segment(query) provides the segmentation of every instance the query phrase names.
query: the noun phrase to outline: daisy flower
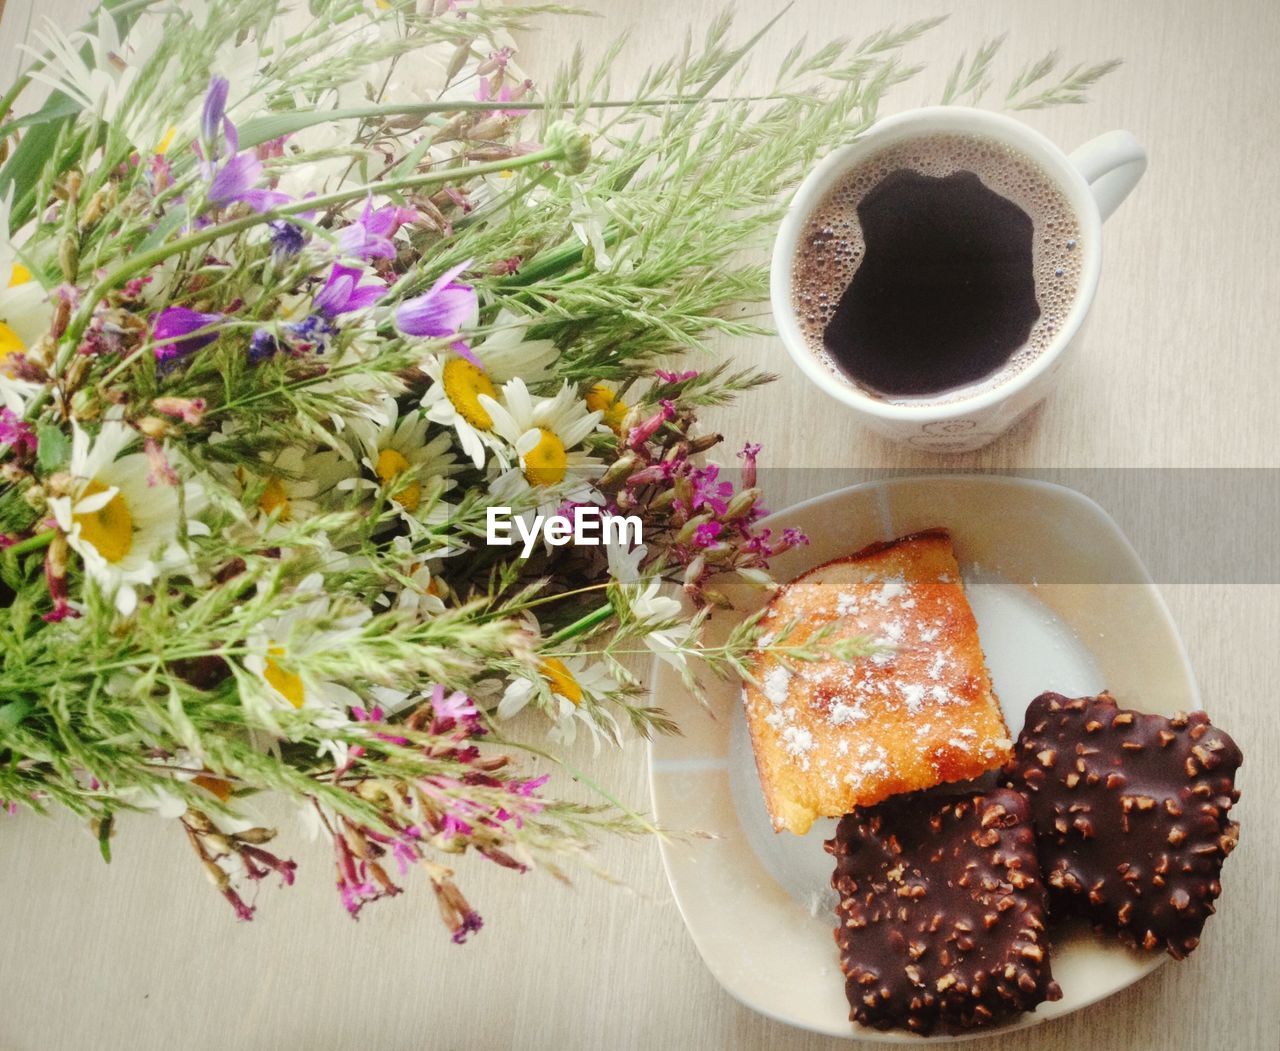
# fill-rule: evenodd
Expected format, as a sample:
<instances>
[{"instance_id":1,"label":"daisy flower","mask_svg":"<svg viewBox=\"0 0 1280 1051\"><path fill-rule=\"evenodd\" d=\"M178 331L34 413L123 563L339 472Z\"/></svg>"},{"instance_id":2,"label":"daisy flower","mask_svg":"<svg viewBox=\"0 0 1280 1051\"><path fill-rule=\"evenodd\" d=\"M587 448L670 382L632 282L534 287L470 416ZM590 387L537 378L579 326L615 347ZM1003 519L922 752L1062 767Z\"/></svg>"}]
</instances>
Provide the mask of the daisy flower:
<instances>
[{"instance_id":1,"label":"daisy flower","mask_svg":"<svg viewBox=\"0 0 1280 1051\"><path fill-rule=\"evenodd\" d=\"M537 383L549 377L551 367L559 356L559 351L554 342L548 339L530 339L527 333L534 319L522 316L503 308L488 326L492 331L483 340L472 348L472 354L494 382L501 384L519 375L527 382Z\"/></svg>"},{"instance_id":2,"label":"daisy flower","mask_svg":"<svg viewBox=\"0 0 1280 1051\"><path fill-rule=\"evenodd\" d=\"M70 464L71 488L68 494L50 499L49 504L59 528L66 534L69 545L79 554L89 577L107 594L114 595L116 609L127 615L137 607L137 585L151 585L163 572L189 566L189 556L178 541L180 505L177 485L151 485L148 479L153 467L147 454L120 455L137 435L120 421L106 421L95 440L74 423ZM192 482L180 483L188 514L198 504L199 490ZM188 519L187 532L205 534L208 528Z\"/></svg>"},{"instance_id":3,"label":"daisy flower","mask_svg":"<svg viewBox=\"0 0 1280 1051\"><path fill-rule=\"evenodd\" d=\"M53 315L53 307L45 290L33 277L31 271L20 261L18 248L11 241L9 218L12 192L0 201L0 375L12 379L12 361L7 368L5 363L12 355L28 351L50 328Z\"/></svg>"},{"instance_id":4,"label":"daisy flower","mask_svg":"<svg viewBox=\"0 0 1280 1051\"><path fill-rule=\"evenodd\" d=\"M503 309L494 320L492 333L470 351L471 360L452 351L429 357L419 366L433 381L423 397L422 407L428 419L454 430L463 453L479 468L484 466L487 450L501 450L503 441L493 433L493 418L479 401L480 394L497 398L498 386L520 375L528 382L538 382L546 377L559 352L551 340L529 340L527 333L530 321ZM504 470L507 461L500 458Z\"/></svg>"},{"instance_id":5,"label":"daisy flower","mask_svg":"<svg viewBox=\"0 0 1280 1051\"><path fill-rule=\"evenodd\" d=\"M458 470L449 435L444 433L427 442L429 421L417 410L400 418L397 401L387 394L372 407L371 415L376 414L377 419L361 418L351 421L350 428L361 453L361 464L378 479L376 484L366 479L353 479L343 487L365 486L370 487L399 485L392 499L404 519L429 518L440 521L448 512L438 501L439 497L455 485L450 476ZM412 478L406 484L398 485L402 475Z\"/></svg>"},{"instance_id":6,"label":"daisy flower","mask_svg":"<svg viewBox=\"0 0 1280 1051\"><path fill-rule=\"evenodd\" d=\"M497 388L487 372L480 366L455 353L432 356L419 366L432 380L421 401L422 412L427 419L453 430L462 451L478 468L483 466L490 451L498 456L501 467L507 466L501 439L493 432L493 417L479 400L481 396L496 397Z\"/></svg>"},{"instance_id":7,"label":"daisy flower","mask_svg":"<svg viewBox=\"0 0 1280 1051\"><path fill-rule=\"evenodd\" d=\"M0 201L0 406L21 417L25 413L27 400L37 388L36 384L17 379L13 376L14 355L26 353L51 327L53 307L41 285L33 279L30 270L20 261L18 249L12 242L9 231L9 216L12 192Z\"/></svg>"},{"instance_id":8,"label":"daisy flower","mask_svg":"<svg viewBox=\"0 0 1280 1051\"><path fill-rule=\"evenodd\" d=\"M643 638L644 644L660 659L682 673L686 672L688 664L686 651L701 622L698 618L682 619L683 607L677 599L658 593L662 583L660 576L654 575L643 584L624 588L626 600L640 630L649 627Z\"/></svg>"},{"instance_id":9,"label":"daisy flower","mask_svg":"<svg viewBox=\"0 0 1280 1051\"><path fill-rule=\"evenodd\" d=\"M256 499L257 523L263 523L273 515L278 525L302 522L324 511L327 498L345 481L354 477L357 467L351 460L332 450L310 451L297 446L289 446L272 456L263 455L261 469L257 477L263 486ZM252 478L241 468L237 473L243 488L249 489Z\"/></svg>"},{"instance_id":10,"label":"daisy flower","mask_svg":"<svg viewBox=\"0 0 1280 1051\"><path fill-rule=\"evenodd\" d=\"M324 679L307 670L307 658L346 648L359 634L362 626L373 614L365 608L336 618L332 613L330 597L323 592L323 579L320 574L312 574L299 583L297 591L304 600L277 616L261 622L247 640L248 654L245 658L245 667L258 678L278 708L323 709L344 714L361 702L360 696L342 684ZM315 626L324 622L324 629Z\"/></svg>"},{"instance_id":11,"label":"daisy flower","mask_svg":"<svg viewBox=\"0 0 1280 1051\"><path fill-rule=\"evenodd\" d=\"M611 224L616 222L616 217L603 200L590 200L582 189L575 184L572 190L573 203L569 217L574 234L587 250L596 270L600 272L616 272L627 275L634 267L630 259L616 257L610 253L606 231Z\"/></svg>"},{"instance_id":12,"label":"daisy flower","mask_svg":"<svg viewBox=\"0 0 1280 1051\"><path fill-rule=\"evenodd\" d=\"M620 730L613 715L599 705L616 689L616 682L602 665L589 663L585 658L570 654L564 658L544 657L539 661L537 677L521 676L512 680L505 689L496 711L498 719L509 719L521 712L536 696L554 724L548 733L549 739L568 745L576 740L578 722L584 723L591 731L598 751L603 735L619 738Z\"/></svg>"},{"instance_id":13,"label":"daisy flower","mask_svg":"<svg viewBox=\"0 0 1280 1051\"><path fill-rule=\"evenodd\" d=\"M127 42L121 37L113 14L105 6L98 11L95 29L89 32L77 31L67 35L50 19L45 19L43 27L33 33L40 47L19 46L37 58L43 49L52 55L47 65L30 73L33 79L67 95L86 110L97 110L108 124L119 125L132 143L159 144L165 133L156 133L155 106L166 101L155 93L134 100L133 90L142 69L153 57L161 41L159 35L131 33ZM83 53L87 47L88 61Z\"/></svg>"},{"instance_id":14,"label":"daisy flower","mask_svg":"<svg viewBox=\"0 0 1280 1051\"><path fill-rule=\"evenodd\" d=\"M392 539L391 548L398 558L400 572L407 582L392 577L388 582L388 593L380 597L377 604L386 606L394 602L395 608L415 616L426 618L444 612L445 608L444 598L447 594L447 588L437 575L434 563L440 560L434 556L426 556L414 550L412 540L406 536L397 536Z\"/></svg>"},{"instance_id":15,"label":"daisy flower","mask_svg":"<svg viewBox=\"0 0 1280 1051\"><path fill-rule=\"evenodd\" d=\"M569 483L588 481L599 473L602 462L577 448L594 430L603 413L589 411L567 381L553 398L532 396L523 379L514 378L502 386L502 404L487 394L479 394L478 401L493 421L493 430L511 446L518 458L520 474L529 487L554 487Z\"/></svg>"},{"instance_id":16,"label":"daisy flower","mask_svg":"<svg viewBox=\"0 0 1280 1051\"><path fill-rule=\"evenodd\" d=\"M646 378L637 378L620 391L617 384L603 381L595 384L589 389L584 399L588 410L601 412L601 423L620 437L624 435L624 426L633 407L641 402L648 393L653 384Z\"/></svg>"},{"instance_id":17,"label":"daisy flower","mask_svg":"<svg viewBox=\"0 0 1280 1051\"><path fill-rule=\"evenodd\" d=\"M140 152L163 156L175 147L190 142L198 128L197 111L173 124L166 123L176 99L186 96L188 72L177 67L160 49L181 34L202 31L214 13L211 0L188 0L180 5L156 5L135 14L136 20L122 39L112 11L100 9L94 29L67 34L49 19L33 35L40 47L23 49L34 55L45 49L53 56L46 66L32 74L33 78L65 94L88 111L99 111L104 121L120 129ZM210 56L210 66L229 78L238 120L249 120L266 107L260 88L264 45L269 53L278 55L284 43L280 18L262 34L261 30L237 34ZM139 81L144 68L150 74L145 84Z\"/></svg>"},{"instance_id":18,"label":"daisy flower","mask_svg":"<svg viewBox=\"0 0 1280 1051\"><path fill-rule=\"evenodd\" d=\"M620 584L634 583L640 579L640 566L647 553L647 546L640 543L629 549L620 544L605 545L609 577Z\"/></svg>"}]
</instances>

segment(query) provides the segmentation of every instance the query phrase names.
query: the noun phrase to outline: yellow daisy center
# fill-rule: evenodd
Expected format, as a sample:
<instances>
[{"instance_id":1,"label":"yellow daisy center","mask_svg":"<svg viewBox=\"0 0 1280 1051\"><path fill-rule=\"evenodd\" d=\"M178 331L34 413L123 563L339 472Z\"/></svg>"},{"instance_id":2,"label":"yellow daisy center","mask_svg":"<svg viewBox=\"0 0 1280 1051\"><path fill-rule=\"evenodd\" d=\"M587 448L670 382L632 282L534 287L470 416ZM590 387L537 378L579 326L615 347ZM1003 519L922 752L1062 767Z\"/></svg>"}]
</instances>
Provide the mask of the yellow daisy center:
<instances>
[{"instance_id":1,"label":"yellow daisy center","mask_svg":"<svg viewBox=\"0 0 1280 1051\"><path fill-rule=\"evenodd\" d=\"M575 705L579 705L583 698L583 690L565 663L555 657L549 657L542 660L540 670L544 680L553 693L562 696Z\"/></svg>"},{"instance_id":2,"label":"yellow daisy center","mask_svg":"<svg viewBox=\"0 0 1280 1051\"><path fill-rule=\"evenodd\" d=\"M555 485L565 478L567 466L567 453L562 440L552 431L546 428L539 428L540 437L537 443L523 458L524 477L531 485L546 486Z\"/></svg>"},{"instance_id":3,"label":"yellow daisy center","mask_svg":"<svg viewBox=\"0 0 1280 1051\"><path fill-rule=\"evenodd\" d=\"M13 329L5 323L0 320L0 373L11 375L12 371L11 363L6 362L13 355L25 351L25 344Z\"/></svg>"},{"instance_id":4,"label":"yellow daisy center","mask_svg":"<svg viewBox=\"0 0 1280 1051\"><path fill-rule=\"evenodd\" d=\"M496 390L488 375L481 368L461 357L452 357L445 364L441 375L445 393L459 415L468 423L481 430L490 430L493 425L492 418L479 401L479 396L483 394L496 399Z\"/></svg>"},{"instance_id":5,"label":"yellow daisy center","mask_svg":"<svg viewBox=\"0 0 1280 1051\"><path fill-rule=\"evenodd\" d=\"M379 453L375 468L376 475L384 485L389 484L400 475L411 468L410 463L401 453L393 449L384 449ZM394 501L411 513L417 510L421 497L421 485L415 481L399 489Z\"/></svg>"},{"instance_id":6,"label":"yellow daisy center","mask_svg":"<svg viewBox=\"0 0 1280 1051\"><path fill-rule=\"evenodd\" d=\"M284 656L285 650L279 646L269 646L268 655L263 672L263 678L294 707L299 709L303 706L305 698L304 684L300 676L284 669L273 658Z\"/></svg>"},{"instance_id":7,"label":"yellow daisy center","mask_svg":"<svg viewBox=\"0 0 1280 1051\"><path fill-rule=\"evenodd\" d=\"M594 412L598 411L603 413L602 421L613 430L618 433L630 407L605 385L597 384L590 389L586 396L585 401L588 410Z\"/></svg>"},{"instance_id":8,"label":"yellow daisy center","mask_svg":"<svg viewBox=\"0 0 1280 1051\"><path fill-rule=\"evenodd\" d=\"M279 521L288 521L291 516L291 509L289 499L282 480L277 477L271 477L267 481L262 493L258 500L258 507L265 514L270 515L279 510Z\"/></svg>"},{"instance_id":9,"label":"yellow daisy center","mask_svg":"<svg viewBox=\"0 0 1280 1051\"><path fill-rule=\"evenodd\" d=\"M80 538L89 544L108 562L117 563L127 555L133 546L133 517L122 494L118 491L107 503L96 511L75 515L73 520L80 525ZM81 494L81 499L105 492L109 487L95 480L90 480Z\"/></svg>"},{"instance_id":10,"label":"yellow daisy center","mask_svg":"<svg viewBox=\"0 0 1280 1051\"><path fill-rule=\"evenodd\" d=\"M29 269L21 263L16 262L12 265L10 278L8 284L10 288L17 287L27 283L32 280L32 275Z\"/></svg>"}]
</instances>

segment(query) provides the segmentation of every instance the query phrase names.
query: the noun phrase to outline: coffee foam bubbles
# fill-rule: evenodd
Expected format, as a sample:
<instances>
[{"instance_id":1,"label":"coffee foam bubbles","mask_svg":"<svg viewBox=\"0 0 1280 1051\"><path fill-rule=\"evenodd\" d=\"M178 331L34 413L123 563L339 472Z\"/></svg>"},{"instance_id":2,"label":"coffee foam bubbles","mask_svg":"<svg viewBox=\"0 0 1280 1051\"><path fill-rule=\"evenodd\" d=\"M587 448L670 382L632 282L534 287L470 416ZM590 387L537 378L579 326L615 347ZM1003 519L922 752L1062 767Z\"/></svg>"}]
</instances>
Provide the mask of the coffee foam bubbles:
<instances>
[{"instance_id":1,"label":"coffee foam bubbles","mask_svg":"<svg viewBox=\"0 0 1280 1051\"><path fill-rule=\"evenodd\" d=\"M952 401L968 397L1007 382L1033 362L1058 334L1079 292L1083 256L1078 220L1064 193L1035 162L1011 146L983 137L936 133L887 147L846 172L815 208L801 230L792 268L792 306L809 349L842 381L863 389L840 368L824 347L823 335L866 252L856 207L891 172L906 169L938 178L960 171L971 171L990 189L1016 204L1033 222L1033 280L1040 313L1027 340L993 376L969 386L921 398L895 397L871 389L866 392L883 401L925 404Z\"/></svg>"}]
</instances>

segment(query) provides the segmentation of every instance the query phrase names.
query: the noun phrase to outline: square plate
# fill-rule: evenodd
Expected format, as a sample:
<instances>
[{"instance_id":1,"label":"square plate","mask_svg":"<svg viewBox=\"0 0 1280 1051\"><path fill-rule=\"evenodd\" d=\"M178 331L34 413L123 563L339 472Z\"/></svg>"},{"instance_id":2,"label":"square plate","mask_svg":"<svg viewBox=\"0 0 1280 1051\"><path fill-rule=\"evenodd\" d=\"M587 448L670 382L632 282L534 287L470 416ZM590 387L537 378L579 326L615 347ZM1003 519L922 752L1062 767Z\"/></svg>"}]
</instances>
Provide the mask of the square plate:
<instances>
[{"instance_id":1,"label":"square plate","mask_svg":"<svg viewBox=\"0 0 1280 1051\"><path fill-rule=\"evenodd\" d=\"M1078 696L1109 688L1121 706L1165 714L1200 707L1200 697L1186 654L1166 607L1140 559L1112 519L1093 501L1067 488L1024 479L986 476L903 477L844 489L798 504L765 520L766 525L800 527L812 542L777 558L773 573L781 581L868 545L936 526L950 529L987 661L1010 731L1016 736L1030 701L1045 689ZM922 1042L926 1037L861 1028L850 1022L833 936L835 893L829 888L832 864L821 843L834 833L835 819L819 820L805 837L772 832L758 781L737 682L711 680L706 686L710 713L684 688L672 668L654 663L652 700L678 720L685 735L657 738L649 747L653 807L664 828L710 833L714 838L665 841L660 848L674 896L701 956L724 988L745 1005L782 1022L828 1035L891 1042ZM1055 930L1052 967L1064 997L1001 1027L973 1031L972 1037L1017 1029L1072 1012L1124 988L1161 965L1167 956L1137 953L1079 927ZM768 599L744 586L725 588L737 607L708 622L709 643L722 642L733 626Z\"/></svg>"}]
</instances>

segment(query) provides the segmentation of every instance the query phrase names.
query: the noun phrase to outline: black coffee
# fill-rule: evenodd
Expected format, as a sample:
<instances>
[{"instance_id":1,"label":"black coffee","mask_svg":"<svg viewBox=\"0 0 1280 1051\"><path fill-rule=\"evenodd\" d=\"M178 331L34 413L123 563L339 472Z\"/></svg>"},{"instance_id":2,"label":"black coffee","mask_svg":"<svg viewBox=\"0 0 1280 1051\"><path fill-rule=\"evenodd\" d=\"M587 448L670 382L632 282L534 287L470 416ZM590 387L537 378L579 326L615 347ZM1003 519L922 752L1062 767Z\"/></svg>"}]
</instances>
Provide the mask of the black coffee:
<instances>
[{"instance_id":1,"label":"black coffee","mask_svg":"<svg viewBox=\"0 0 1280 1051\"><path fill-rule=\"evenodd\" d=\"M1077 291L1080 253L1075 219L1063 194L1031 160L1001 144L973 137L933 136L887 149L848 173L819 206L803 230L793 270L794 305L810 345L835 370L867 392L887 400L944 400L1002 382L1019 371L1053 339Z\"/></svg>"}]
</instances>

